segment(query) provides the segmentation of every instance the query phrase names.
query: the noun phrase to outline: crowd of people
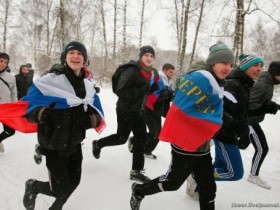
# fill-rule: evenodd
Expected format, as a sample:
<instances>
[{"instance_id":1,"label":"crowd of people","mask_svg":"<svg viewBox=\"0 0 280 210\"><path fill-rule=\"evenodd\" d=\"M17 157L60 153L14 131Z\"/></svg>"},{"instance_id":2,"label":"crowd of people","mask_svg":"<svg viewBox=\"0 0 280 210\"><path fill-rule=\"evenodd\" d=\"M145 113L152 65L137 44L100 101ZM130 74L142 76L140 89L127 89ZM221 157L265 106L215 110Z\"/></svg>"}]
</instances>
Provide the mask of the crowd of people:
<instances>
[{"instance_id":1,"label":"crowd of people","mask_svg":"<svg viewBox=\"0 0 280 210\"><path fill-rule=\"evenodd\" d=\"M175 67L169 63L163 64L161 72L153 67L156 53L153 47L147 45L140 48L138 58L120 66L113 76L113 91L118 97L116 106L117 122L117 133L92 141L92 155L97 159L102 157L101 151L110 146L122 145L128 142L129 150L132 154L132 164L129 178L138 182L132 183L130 205L132 210L139 210L142 200L147 196L166 191L176 191L187 181L187 194L199 201L200 210L215 210L216 181L236 181L243 178L244 171L240 149L245 149L251 142L255 149L248 181L266 189L271 189L270 185L259 176L261 166L268 152L268 145L265 134L259 123L264 120L265 114L276 114L280 106L272 100L275 85L280 84L280 61L273 61L269 66L267 71L263 71L264 60L260 57L252 54L242 54L239 58L239 65L236 66L233 52L225 43L218 42L209 48L207 60L195 62L187 72L174 79ZM26 210L34 210L37 196L42 194L56 198L48 210L60 210L80 183L83 157L80 143L85 139L87 129L94 128L99 134L105 126L105 118L94 81L88 69L88 56L86 47L81 42L71 41L65 47L61 54L60 62L39 78L33 81L34 71L29 63L20 66L19 74L13 76L8 70L10 59L8 53L0 53L0 109L4 109L7 105L11 106L27 104L26 113L5 121L0 111L0 120L4 126L0 138L0 154L5 151L3 140L11 137L20 126L30 126L37 134L38 142L35 160L40 165L42 154L46 159L46 165L49 175L49 181L30 179L26 181L23 203ZM166 173L152 180L144 173L145 157L156 160L155 150L159 141L169 142L171 146L171 163ZM215 148L214 162L210 152L210 145L213 140ZM166 118L162 124L162 117Z\"/></svg>"}]
</instances>

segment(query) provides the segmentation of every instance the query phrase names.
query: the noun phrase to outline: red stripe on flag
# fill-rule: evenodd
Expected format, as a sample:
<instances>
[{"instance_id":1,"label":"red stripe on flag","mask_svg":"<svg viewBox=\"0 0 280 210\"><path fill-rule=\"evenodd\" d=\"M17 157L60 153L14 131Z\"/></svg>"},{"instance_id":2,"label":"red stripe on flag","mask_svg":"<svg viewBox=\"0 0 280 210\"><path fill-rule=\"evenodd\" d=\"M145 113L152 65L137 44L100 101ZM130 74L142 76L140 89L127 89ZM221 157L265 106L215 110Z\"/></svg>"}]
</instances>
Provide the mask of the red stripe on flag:
<instances>
[{"instance_id":1,"label":"red stripe on flag","mask_svg":"<svg viewBox=\"0 0 280 210\"><path fill-rule=\"evenodd\" d=\"M28 119L21 117L26 114L28 107L28 102L24 101L20 101L16 102L3 104L0 105L0 122L1 122L11 128L24 133L30 133L37 132L37 124L31 123L26 120Z\"/></svg>"},{"instance_id":2,"label":"red stripe on flag","mask_svg":"<svg viewBox=\"0 0 280 210\"><path fill-rule=\"evenodd\" d=\"M153 94L149 94L147 97L145 105L147 107L151 110L152 110L153 112L154 108L153 106L156 101L158 97L157 96Z\"/></svg>"},{"instance_id":3,"label":"red stripe on flag","mask_svg":"<svg viewBox=\"0 0 280 210\"><path fill-rule=\"evenodd\" d=\"M181 110L173 104L170 109L168 113L159 137L161 141L169 142L178 146L189 152L194 152L204 143L212 138L216 132L220 129L221 125L197 118L192 117L187 115Z\"/></svg>"}]
</instances>

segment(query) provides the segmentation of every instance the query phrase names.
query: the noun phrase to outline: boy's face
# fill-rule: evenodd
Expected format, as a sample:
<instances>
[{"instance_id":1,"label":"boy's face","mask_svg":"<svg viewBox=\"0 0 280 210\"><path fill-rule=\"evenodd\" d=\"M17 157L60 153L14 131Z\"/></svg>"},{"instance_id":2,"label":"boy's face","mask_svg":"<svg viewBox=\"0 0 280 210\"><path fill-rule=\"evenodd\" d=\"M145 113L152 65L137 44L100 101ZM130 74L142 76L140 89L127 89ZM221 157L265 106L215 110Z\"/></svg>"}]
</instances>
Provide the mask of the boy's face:
<instances>
[{"instance_id":1,"label":"boy's face","mask_svg":"<svg viewBox=\"0 0 280 210\"><path fill-rule=\"evenodd\" d=\"M21 71L22 71L23 74L28 74L29 72L29 68L27 67L23 67Z\"/></svg>"},{"instance_id":2,"label":"boy's face","mask_svg":"<svg viewBox=\"0 0 280 210\"><path fill-rule=\"evenodd\" d=\"M245 72L245 74L246 74L253 80L257 80L257 79L259 76L262 70L262 65L261 63L257 63L253 65L248 68Z\"/></svg>"},{"instance_id":3,"label":"boy's face","mask_svg":"<svg viewBox=\"0 0 280 210\"><path fill-rule=\"evenodd\" d=\"M223 63L218 63L212 66L212 69L216 76L220 79L225 79L225 78L232 70L232 63L230 62L221 62Z\"/></svg>"},{"instance_id":4,"label":"boy's face","mask_svg":"<svg viewBox=\"0 0 280 210\"><path fill-rule=\"evenodd\" d=\"M2 71L6 68L8 64L8 60L3 58L0 58L0 71Z\"/></svg>"},{"instance_id":5,"label":"boy's face","mask_svg":"<svg viewBox=\"0 0 280 210\"><path fill-rule=\"evenodd\" d=\"M163 70L163 71L168 78L171 79L173 78L175 71L175 70L171 68L169 69Z\"/></svg>"},{"instance_id":6,"label":"boy's face","mask_svg":"<svg viewBox=\"0 0 280 210\"><path fill-rule=\"evenodd\" d=\"M147 66L151 66L154 60L154 58L153 54L149 53L146 53L142 56L141 61Z\"/></svg>"},{"instance_id":7,"label":"boy's face","mask_svg":"<svg viewBox=\"0 0 280 210\"><path fill-rule=\"evenodd\" d=\"M68 52L66 56L66 61L69 67L75 72L76 72L80 71L83 66L84 62L84 58L81 52L77 50L72 50L68 51Z\"/></svg>"}]
</instances>

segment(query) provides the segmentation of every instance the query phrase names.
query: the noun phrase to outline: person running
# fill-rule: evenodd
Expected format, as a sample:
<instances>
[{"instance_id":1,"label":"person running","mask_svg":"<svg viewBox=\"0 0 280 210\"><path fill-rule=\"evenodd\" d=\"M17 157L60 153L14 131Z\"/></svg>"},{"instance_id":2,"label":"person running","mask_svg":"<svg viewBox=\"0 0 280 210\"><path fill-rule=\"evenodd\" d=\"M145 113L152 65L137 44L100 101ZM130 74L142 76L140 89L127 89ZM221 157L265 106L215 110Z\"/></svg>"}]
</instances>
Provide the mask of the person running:
<instances>
[{"instance_id":1,"label":"person running","mask_svg":"<svg viewBox=\"0 0 280 210\"><path fill-rule=\"evenodd\" d=\"M116 93L118 97L116 110L118 127L116 133L92 142L92 148L93 156L99 160L101 151L104 147L122 145L126 143L131 132L133 132L135 140L133 143L132 168L130 172L130 179L144 182L145 182L151 179L143 174L144 164L144 149L146 144L147 138L146 123L144 111L144 106L146 98L148 94L155 91L159 88L157 82L159 79L158 71L152 67L155 57L155 50L150 46L144 46L140 48L139 61L130 61L125 69L121 72L116 89ZM153 84L150 88L150 81L153 76Z\"/></svg>"},{"instance_id":2,"label":"person running","mask_svg":"<svg viewBox=\"0 0 280 210\"><path fill-rule=\"evenodd\" d=\"M166 191L174 191L180 188L188 176L193 172L198 183L201 187L199 202L201 210L213 210L215 207L216 185L215 183L209 141L221 127L222 123L223 95L224 78L231 72L234 59L233 52L224 43L218 43L210 47L210 52L206 62L201 61L195 64L190 72L179 77L176 82L175 91L175 97L168 113L159 137L160 140L170 142L172 147L171 157L171 163L167 173L143 184L132 183L132 195L130 201L131 210L138 210L144 197L150 195Z\"/></svg>"},{"instance_id":3,"label":"person running","mask_svg":"<svg viewBox=\"0 0 280 210\"><path fill-rule=\"evenodd\" d=\"M94 128L97 130L102 126L103 112L98 97L95 93L94 84L89 72L83 67L87 60L87 52L85 47L82 43L75 41L71 41L66 46L62 55L63 66L58 69L54 68L46 74L34 81L27 95L20 100L29 102L29 111L26 116L29 122L38 124L38 128L37 133L41 151L45 156L49 177L49 181L39 181L35 179L30 179L26 181L23 201L24 207L28 210L34 210L36 199L38 194L42 194L54 197L56 199L48 210L62 210L63 206L80 183L83 157L82 154L81 143L85 137L87 129Z\"/></svg>"},{"instance_id":4,"label":"person running","mask_svg":"<svg viewBox=\"0 0 280 210\"><path fill-rule=\"evenodd\" d=\"M274 90L274 86L280 84L280 61L273 61L269 66L268 71L262 72L259 78L255 83L253 87L250 92L249 115L248 121L250 133L244 136L239 140L238 145L240 149L246 149L251 141L255 151L253 156L250 174L247 179L250 182L266 189L271 189L271 185L270 185L259 176L260 170L264 160L269 150L267 140L264 132L260 124L264 119L266 114L276 114L279 109L280 109L280 105L272 101Z\"/></svg>"},{"instance_id":5,"label":"person running","mask_svg":"<svg viewBox=\"0 0 280 210\"><path fill-rule=\"evenodd\" d=\"M145 109L145 114L147 126L149 131L148 134L148 139L145 148L144 157L152 159L157 159L157 156L152 153L155 149L159 142L158 137L162 127L162 121L161 117L165 117L170 107L170 103L173 99L174 95L174 89L172 79L174 75L175 68L172 64L166 63L162 66L162 71L159 71L160 78L158 82L159 86L159 89L152 93L148 95L146 102ZM128 147L130 152L132 152L134 138L133 136L129 138ZM153 85L153 79L150 84Z\"/></svg>"}]
</instances>

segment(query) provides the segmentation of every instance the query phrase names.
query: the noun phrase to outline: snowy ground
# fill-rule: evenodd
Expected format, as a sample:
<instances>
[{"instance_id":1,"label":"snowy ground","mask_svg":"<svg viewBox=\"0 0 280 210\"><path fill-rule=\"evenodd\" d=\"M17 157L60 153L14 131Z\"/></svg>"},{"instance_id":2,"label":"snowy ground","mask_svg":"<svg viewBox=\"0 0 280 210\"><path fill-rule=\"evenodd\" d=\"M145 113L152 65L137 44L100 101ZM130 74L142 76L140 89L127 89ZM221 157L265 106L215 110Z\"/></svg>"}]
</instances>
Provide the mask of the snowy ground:
<instances>
[{"instance_id":1,"label":"snowy ground","mask_svg":"<svg viewBox=\"0 0 280 210\"><path fill-rule=\"evenodd\" d=\"M116 132L116 121L115 108L116 96L111 92L111 88L102 88L100 95L106 117L107 127L100 136L92 131L88 131L83 147L83 151L84 157L81 183L65 205L64 210L88 210L92 209L101 210L130 210L129 201L131 193L131 184L133 183L129 178L129 174L132 159L126 145L114 147L110 147L103 149L99 160L94 159L91 152L91 141ZM246 181L250 169L251 159L254 151L252 145L242 153L244 163L245 173L244 177L241 181L235 182L217 182L218 188L216 202L216 209L220 210L237 209L241 210L246 209L280 209L280 176L280 147L279 143L280 129L280 112L276 116L268 115L262 125L266 134L270 148L269 152L261 170L261 177L271 185L273 189L269 190L261 188ZM24 134L17 132L14 136L4 142L6 150L4 154L0 154L0 210L17 210L24 209L22 203L25 181L30 178L42 180L47 180L47 172L44 159L42 164L38 166L33 160L34 145L36 144L36 134ZM198 202L191 199L185 193L185 184L177 192L166 192L146 197L143 201L141 207L142 210L169 210L173 209L180 210L192 210L199 209ZM157 160L146 159L146 174L152 178L154 178L165 173L168 168L170 160L170 146L166 143L161 142L154 153L158 156ZM36 204L36 210L46 210L50 206L54 199L43 195L39 195ZM272 204L276 204L276 207L247 207L250 205L260 205Z\"/></svg>"}]
</instances>

